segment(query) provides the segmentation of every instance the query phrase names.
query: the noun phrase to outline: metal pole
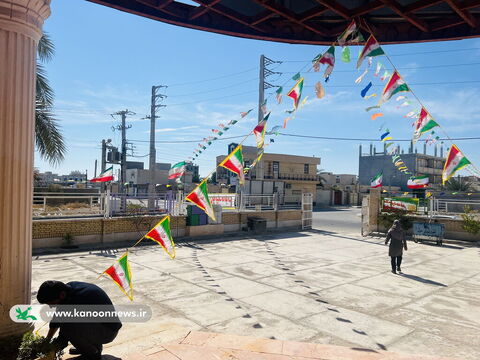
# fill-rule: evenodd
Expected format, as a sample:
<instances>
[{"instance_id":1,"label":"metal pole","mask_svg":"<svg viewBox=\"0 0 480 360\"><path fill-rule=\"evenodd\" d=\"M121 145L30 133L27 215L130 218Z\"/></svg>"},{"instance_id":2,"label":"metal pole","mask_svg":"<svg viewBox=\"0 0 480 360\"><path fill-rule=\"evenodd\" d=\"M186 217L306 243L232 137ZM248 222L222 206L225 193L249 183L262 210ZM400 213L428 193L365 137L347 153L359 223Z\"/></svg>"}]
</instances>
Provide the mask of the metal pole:
<instances>
[{"instance_id":1,"label":"metal pole","mask_svg":"<svg viewBox=\"0 0 480 360\"><path fill-rule=\"evenodd\" d=\"M265 57L263 54L260 56L259 77L259 92L258 115L258 124L263 120L264 116L262 109L262 106L264 102L265 76ZM264 177L264 165L263 167L264 162L262 158L257 165L256 176L258 180L263 181Z\"/></svg>"},{"instance_id":2,"label":"metal pole","mask_svg":"<svg viewBox=\"0 0 480 360\"><path fill-rule=\"evenodd\" d=\"M101 172L104 172L106 168L106 142L103 138L102 143L102 147L101 166ZM101 185L101 192L104 193L106 188L105 183L102 182Z\"/></svg>"},{"instance_id":3,"label":"metal pole","mask_svg":"<svg viewBox=\"0 0 480 360\"><path fill-rule=\"evenodd\" d=\"M126 117L128 110L124 111L121 111L120 115L122 116L121 134L122 138L121 149L122 147L121 158L121 177L120 186L121 192L120 190L121 196L121 211L126 212L126 191L125 187L126 177L126 153L127 149L126 134Z\"/></svg>"},{"instance_id":4,"label":"metal pole","mask_svg":"<svg viewBox=\"0 0 480 360\"><path fill-rule=\"evenodd\" d=\"M148 189L149 198L148 203L148 209L151 211L155 209L155 194L156 190L155 185L155 178L156 156L155 138L156 118L156 86L152 86L151 93L151 103L150 126L150 142L149 165L150 179Z\"/></svg>"}]
</instances>

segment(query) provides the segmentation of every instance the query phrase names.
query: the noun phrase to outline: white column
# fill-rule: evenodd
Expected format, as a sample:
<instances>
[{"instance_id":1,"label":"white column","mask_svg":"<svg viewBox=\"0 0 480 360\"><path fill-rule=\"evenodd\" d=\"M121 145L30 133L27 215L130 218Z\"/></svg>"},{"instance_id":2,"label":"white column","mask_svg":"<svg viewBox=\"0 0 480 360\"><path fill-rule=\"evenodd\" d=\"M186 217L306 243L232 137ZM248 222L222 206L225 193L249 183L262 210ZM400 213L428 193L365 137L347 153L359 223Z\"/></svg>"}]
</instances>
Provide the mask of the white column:
<instances>
[{"instance_id":1,"label":"white column","mask_svg":"<svg viewBox=\"0 0 480 360\"><path fill-rule=\"evenodd\" d=\"M0 337L21 332L25 327L12 322L9 317L9 308L15 304L30 303L31 293L31 273L32 205L34 137L35 81L35 64L37 43L40 38L43 21L50 15L49 0L0 0Z\"/></svg>"}]
</instances>

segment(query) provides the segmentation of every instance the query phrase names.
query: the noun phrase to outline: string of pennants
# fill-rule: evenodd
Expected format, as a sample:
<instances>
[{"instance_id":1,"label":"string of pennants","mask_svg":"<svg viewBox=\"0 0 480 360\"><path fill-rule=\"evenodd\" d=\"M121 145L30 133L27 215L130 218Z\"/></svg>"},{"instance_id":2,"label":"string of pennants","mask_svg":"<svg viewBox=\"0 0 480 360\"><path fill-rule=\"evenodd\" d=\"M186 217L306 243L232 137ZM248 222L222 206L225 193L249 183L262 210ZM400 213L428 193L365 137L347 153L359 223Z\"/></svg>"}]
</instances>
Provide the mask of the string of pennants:
<instances>
[{"instance_id":1,"label":"string of pennants","mask_svg":"<svg viewBox=\"0 0 480 360\"><path fill-rule=\"evenodd\" d=\"M203 138L202 142L198 143L198 147L193 150L192 156L188 157L187 160L192 161L201 155L207 148L209 146L227 132L230 128L236 124L242 119L246 117L254 109L250 109L247 111L240 113L240 118L236 119L229 120L228 122L223 122L219 123L217 127L211 129L212 134L207 137Z\"/></svg>"},{"instance_id":2,"label":"string of pennants","mask_svg":"<svg viewBox=\"0 0 480 360\"><path fill-rule=\"evenodd\" d=\"M354 83L361 84L372 68L374 57L385 56L394 69L391 73L380 61L376 62L373 80L387 81L381 93L370 93L374 83L370 81L360 90L360 96L366 100L377 98L377 103L366 107L365 111L378 110L370 116L373 121L384 115L378 109L396 95L397 108L409 110L404 117L413 120L412 125L413 129L412 142L415 143L428 133L425 143L430 145L438 142L440 138L433 129L440 129L447 134L419 100L405 81L373 35L370 35L367 40L357 59L356 68L360 69L366 60L366 66ZM267 132L267 126L271 113L267 108L267 99L260 107L263 118L227 157L218 165L238 176L240 185L244 183L246 174L259 163L268 145L265 141L265 135L278 135L282 128L286 128L289 121L295 119L298 110L304 107L307 103L308 96L302 98L305 79L298 73L291 78L296 82L285 95L293 100L293 109L284 111L288 114L281 125L274 126ZM398 152L398 148L389 129L385 129L380 138L398 171L410 176L409 187L413 188L424 187L429 182L424 176L415 176L408 168ZM101 274L109 276L129 298L133 301L133 285L127 250L116 262ZM175 259L175 246L170 229L170 216L165 216L159 223L134 244L132 248L146 238L158 243L171 258ZM455 173L464 168L468 169L474 176L480 177L480 172L466 157L454 143L448 151L446 162L442 174L443 183L449 180ZM352 61L349 45L356 45L365 41L357 26L356 22L352 21L347 28L338 38L336 43L341 47L341 60L347 63ZM204 211L212 220L216 221L214 211L208 195L207 180L216 168L192 191L184 198ZM240 118L220 123L217 128L211 129L212 133L201 142L188 160L193 160L202 154L204 150L254 109L240 113ZM325 83L329 82L335 68L335 42L325 52L314 57L310 71L318 72L325 66L323 77ZM254 135L258 154L250 166L244 166L242 144L250 135ZM184 175L186 167L184 161L172 166L168 179L177 179ZM325 96L325 88L319 80L314 86L316 98L320 99ZM372 181L372 187L380 187L382 182L383 175L381 171ZM283 86L279 86L274 95L279 105L283 99ZM412 109L413 101L408 95L409 93L421 105L420 109ZM426 197L433 195L429 191Z\"/></svg>"},{"instance_id":3,"label":"string of pennants","mask_svg":"<svg viewBox=\"0 0 480 360\"><path fill-rule=\"evenodd\" d=\"M387 81L381 93L369 93L374 84L371 80L360 92L361 97L366 100L378 98L377 104L368 106L365 110L369 111L380 108L394 96L399 104L396 108L405 108L412 105L412 101L405 93L410 93L421 106L420 110L410 110L404 117L414 119L412 125L413 129L412 142L416 143L423 135L430 133L425 140L427 144L434 144L440 139L433 129L437 127L443 130L416 96L397 70L373 35L370 35L360 53L355 68L360 69L366 60L367 66L354 83L359 84L364 80L373 64L373 57L386 56L394 69L392 73L384 67L381 62L377 61L373 77L383 81ZM244 174L253 168L261 159L264 153L266 134L279 134L280 126L273 127L271 132L267 132L267 123L271 113L266 108L267 100L260 106L264 117L255 127L252 131L219 165L238 175L241 184L244 180ZM458 148L454 143L449 150L442 174L443 184L447 181L458 171L466 167L477 177L480 173ZM409 187L425 186L425 176L415 176L408 168L399 154L393 138L388 129L380 137L392 159L394 166L401 172L411 176L409 180ZM288 115L283 121L283 128L287 127L288 122L294 119L298 110L305 106L308 97L302 98L305 79L298 73L291 78L296 82L285 95L293 100L293 110L285 110ZM348 62L352 61L348 45L356 45L365 40L353 20L337 40L342 49L341 61ZM322 66L326 66L323 75L325 83L330 80L335 66L335 42L325 52L318 55L312 60L312 69L318 73ZM214 212L208 197L206 182L209 175L185 198L206 212L208 216L214 219ZM242 144L252 133L255 137L258 151L257 156L250 166L244 168L242 148ZM314 85L317 99L325 96L325 90L320 81ZM283 96L283 85L275 91L276 102L281 104ZM383 116L383 112L377 112L371 115L371 119L375 120Z\"/></svg>"}]
</instances>

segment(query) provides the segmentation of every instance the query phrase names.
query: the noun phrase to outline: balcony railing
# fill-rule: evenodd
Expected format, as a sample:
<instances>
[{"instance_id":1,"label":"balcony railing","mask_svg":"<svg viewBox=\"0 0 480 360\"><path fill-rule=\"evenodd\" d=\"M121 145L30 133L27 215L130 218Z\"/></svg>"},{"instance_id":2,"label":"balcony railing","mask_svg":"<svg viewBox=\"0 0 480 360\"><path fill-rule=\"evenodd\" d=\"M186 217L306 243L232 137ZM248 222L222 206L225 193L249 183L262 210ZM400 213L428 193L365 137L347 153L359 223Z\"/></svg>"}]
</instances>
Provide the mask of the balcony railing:
<instances>
[{"instance_id":1,"label":"balcony railing","mask_svg":"<svg viewBox=\"0 0 480 360\"><path fill-rule=\"evenodd\" d=\"M267 174L263 177L266 179L272 179L287 180L308 181L319 181L319 177L318 175L308 174L303 174L285 173L281 173L276 176L271 174Z\"/></svg>"}]
</instances>

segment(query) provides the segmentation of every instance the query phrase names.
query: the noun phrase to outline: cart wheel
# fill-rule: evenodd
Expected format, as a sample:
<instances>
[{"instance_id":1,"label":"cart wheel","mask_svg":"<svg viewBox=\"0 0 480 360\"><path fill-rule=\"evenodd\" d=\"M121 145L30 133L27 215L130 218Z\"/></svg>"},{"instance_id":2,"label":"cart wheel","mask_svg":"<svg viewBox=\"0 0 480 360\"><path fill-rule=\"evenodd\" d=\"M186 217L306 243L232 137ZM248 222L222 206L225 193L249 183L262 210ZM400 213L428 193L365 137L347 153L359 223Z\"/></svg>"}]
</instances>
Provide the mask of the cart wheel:
<instances>
[{"instance_id":1,"label":"cart wheel","mask_svg":"<svg viewBox=\"0 0 480 360\"><path fill-rule=\"evenodd\" d=\"M413 239L415 243L418 243L418 240L415 238Z\"/></svg>"}]
</instances>

